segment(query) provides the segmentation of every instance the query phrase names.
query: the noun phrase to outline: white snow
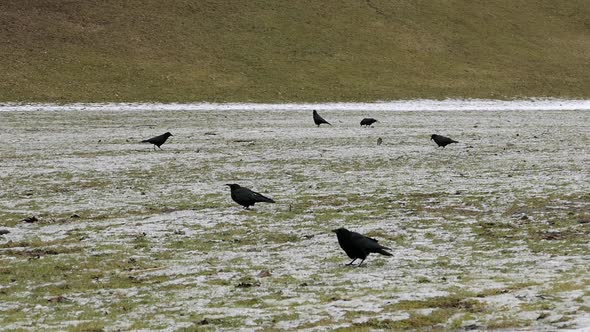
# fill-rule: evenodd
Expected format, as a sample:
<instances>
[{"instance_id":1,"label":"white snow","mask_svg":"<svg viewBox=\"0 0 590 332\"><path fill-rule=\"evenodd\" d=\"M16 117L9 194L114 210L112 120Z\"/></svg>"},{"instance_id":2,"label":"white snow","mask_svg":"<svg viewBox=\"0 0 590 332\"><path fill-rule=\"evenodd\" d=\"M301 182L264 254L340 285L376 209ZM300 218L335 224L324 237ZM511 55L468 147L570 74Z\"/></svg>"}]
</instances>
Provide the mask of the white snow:
<instances>
[{"instance_id":1,"label":"white snow","mask_svg":"<svg viewBox=\"0 0 590 332\"><path fill-rule=\"evenodd\" d=\"M578 224L575 218L589 209L588 190L590 183L590 100L533 99L517 101L469 100L424 100L366 103L298 104L78 104L70 105L0 104L0 214L11 233L0 237L0 262L8 267L27 260L13 253L30 249L25 245L10 248L9 241L48 241L79 237L80 252L41 259L123 256L150 263L146 270L104 272L133 276L139 281L133 287L84 293L63 291L65 297L82 306L90 302L97 312L110 310L122 298L135 305L104 330L124 329L153 317L172 329L190 328L195 319L208 318L212 329L238 330L239 326L217 326L212 319L225 318L250 330L254 327L317 330L348 326L373 319L406 320L411 310L388 310L388 305L465 293L468 298L490 289L507 291L475 298L487 305L484 313L471 313L471 319L482 328L494 317L489 310L523 318L535 329L588 328L590 296L580 290L554 291L552 285L577 281L588 272L589 253L583 245L539 238L542 231L582 233L588 224ZM349 261L329 230L341 226L373 235L392 249L393 257L370 256L361 268L342 266ZM51 329L62 329L82 321L74 315L62 323L50 320L58 305L33 306L12 301L0 304L0 326L5 313L23 310L35 318L14 322L0 329L26 328L35 324ZM253 211L243 211L231 201L225 183L240 183L275 198L277 205L256 205ZM169 130L175 135L158 152L138 141ZM437 149L428 137L435 132L453 137L461 143ZM317 109L334 126L317 128L311 121L311 109ZM25 286L32 291L13 294L10 287L1 288L12 296L29 299L47 283ZM359 120L372 115L380 121L372 128L360 128ZM547 320L535 320L546 305L556 313ZM248 288L235 287L244 277L261 283ZM35 213L41 220L30 225L18 221ZM151 297L159 299L154 307L140 302ZM261 270L270 270L269 278L256 277ZM532 238L546 247L536 252ZM551 320L564 317L563 326ZM520 306L537 305L527 312ZM539 298L552 290L552 298ZM572 252L560 252L562 245ZM378 136L384 144L376 146Z\"/></svg>"},{"instance_id":2,"label":"white snow","mask_svg":"<svg viewBox=\"0 0 590 332\"><path fill-rule=\"evenodd\" d=\"M149 111L242 111L311 110L315 109L319 111L335 110L342 111L473 111L491 111L572 110L590 110L590 100L575 100L548 98L531 98L522 100L457 99L433 100L426 99L412 100L382 101L363 103L345 103L341 102L329 103L207 103L85 103L62 104L42 103L8 103L0 104L0 111Z\"/></svg>"}]
</instances>

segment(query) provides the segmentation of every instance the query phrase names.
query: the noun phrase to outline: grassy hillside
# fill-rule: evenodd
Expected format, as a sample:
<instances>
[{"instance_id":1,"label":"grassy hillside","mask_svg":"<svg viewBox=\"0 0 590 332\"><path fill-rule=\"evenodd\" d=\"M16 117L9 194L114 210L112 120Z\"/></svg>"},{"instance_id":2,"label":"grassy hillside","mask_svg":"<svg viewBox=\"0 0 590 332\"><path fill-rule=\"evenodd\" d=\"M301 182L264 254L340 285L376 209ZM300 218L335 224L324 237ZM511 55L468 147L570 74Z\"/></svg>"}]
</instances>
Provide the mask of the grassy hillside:
<instances>
[{"instance_id":1,"label":"grassy hillside","mask_svg":"<svg viewBox=\"0 0 590 332\"><path fill-rule=\"evenodd\" d=\"M0 6L0 101L218 101L362 101L419 98L469 97L504 98L543 96L590 98L590 2L586 0L494 0L262 0L234 1L176 0L170 1L72 0L2 0Z\"/></svg>"}]
</instances>

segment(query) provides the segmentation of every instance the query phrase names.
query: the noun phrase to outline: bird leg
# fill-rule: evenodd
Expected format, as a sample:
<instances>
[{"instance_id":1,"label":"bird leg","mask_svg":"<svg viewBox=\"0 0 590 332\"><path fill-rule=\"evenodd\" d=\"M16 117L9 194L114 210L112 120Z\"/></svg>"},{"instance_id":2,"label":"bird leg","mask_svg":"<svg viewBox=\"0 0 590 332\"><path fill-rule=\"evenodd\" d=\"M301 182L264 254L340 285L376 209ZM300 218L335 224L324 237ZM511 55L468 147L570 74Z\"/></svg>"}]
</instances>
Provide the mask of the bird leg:
<instances>
[{"instance_id":1,"label":"bird leg","mask_svg":"<svg viewBox=\"0 0 590 332\"><path fill-rule=\"evenodd\" d=\"M349 263L345 265L347 266L351 266L352 265L355 260L356 262L356 258L354 259Z\"/></svg>"},{"instance_id":2,"label":"bird leg","mask_svg":"<svg viewBox=\"0 0 590 332\"><path fill-rule=\"evenodd\" d=\"M357 267L360 267L361 266L365 259L362 259L362 260L358 265Z\"/></svg>"}]
</instances>

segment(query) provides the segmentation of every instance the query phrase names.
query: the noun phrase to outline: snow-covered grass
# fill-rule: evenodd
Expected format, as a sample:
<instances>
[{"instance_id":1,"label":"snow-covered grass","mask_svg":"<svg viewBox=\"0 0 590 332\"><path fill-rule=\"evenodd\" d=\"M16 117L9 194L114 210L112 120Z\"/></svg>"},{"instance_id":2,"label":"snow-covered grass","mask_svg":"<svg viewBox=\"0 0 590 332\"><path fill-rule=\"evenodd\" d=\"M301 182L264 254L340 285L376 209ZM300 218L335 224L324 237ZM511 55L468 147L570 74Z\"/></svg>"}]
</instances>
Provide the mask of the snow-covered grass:
<instances>
[{"instance_id":1,"label":"snow-covered grass","mask_svg":"<svg viewBox=\"0 0 590 332\"><path fill-rule=\"evenodd\" d=\"M222 330L281 329L323 330L336 328L351 329L544 329L588 327L590 315L590 222L590 193L589 112L556 108L484 111L389 111L373 108L317 107L332 126L314 127L308 106L265 109L193 109L155 110L146 105L142 108L75 109L59 113L37 104L36 110L10 108L0 113L0 228L11 232L0 237L0 330L176 330L180 328ZM371 255L362 268L343 266L349 262L330 230L341 226L373 236L392 249L393 257ZM274 198L278 204L258 204L247 212L231 201L226 183L239 183ZM138 141L168 131L175 135L158 152ZM432 133L447 135L461 142L441 149L428 139ZM381 121L372 128L360 128L359 121L368 115ZM34 215L40 220L30 224L20 220Z\"/></svg>"},{"instance_id":2,"label":"snow-covered grass","mask_svg":"<svg viewBox=\"0 0 590 332\"><path fill-rule=\"evenodd\" d=\"M538 98L531 98L518 100L468 99L452 99L436 100L424 99L385 101L380 101L369 103L348 103L344 102L330 103L284 103L280 104L266 103L77 103L69 104L35 103L31 104L23 103L8 103L0 104L0 111L123 111L141 111L150 110L173 111L280 111L291 110L297 111L308 110L359 111L440 111L521 111L532 110L536 111L577 110L590 110L590 100L580 99Z\"/></svg>"}]
</instances>

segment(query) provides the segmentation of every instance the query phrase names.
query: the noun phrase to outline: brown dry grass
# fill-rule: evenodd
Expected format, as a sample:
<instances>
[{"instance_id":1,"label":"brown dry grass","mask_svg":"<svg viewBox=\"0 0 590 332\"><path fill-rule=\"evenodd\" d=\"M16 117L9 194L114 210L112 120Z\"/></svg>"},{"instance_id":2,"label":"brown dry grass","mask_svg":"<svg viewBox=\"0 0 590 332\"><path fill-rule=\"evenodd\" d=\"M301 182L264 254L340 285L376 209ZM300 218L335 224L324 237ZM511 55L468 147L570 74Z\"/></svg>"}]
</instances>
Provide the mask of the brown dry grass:
<instances>
[{"instance_id":1,"label":"brown dry grass","mask_svg":"<svg viewBox=\"0 0 590 332\"><path fill-rule=\"evenodd\" d=\"M590 43L588 37L590 26L590 2L582 0L564 1L538 0L515 3L510 0L482 1L451 0L443 1L314 1L310 0L292 1L156 1L9 0L0 2L0 69L4 75L0 83L0 101L164 101L363 101L420 98L470 97L501 98L540 96L588 98Z\"/></svg>"}]
</instances>

